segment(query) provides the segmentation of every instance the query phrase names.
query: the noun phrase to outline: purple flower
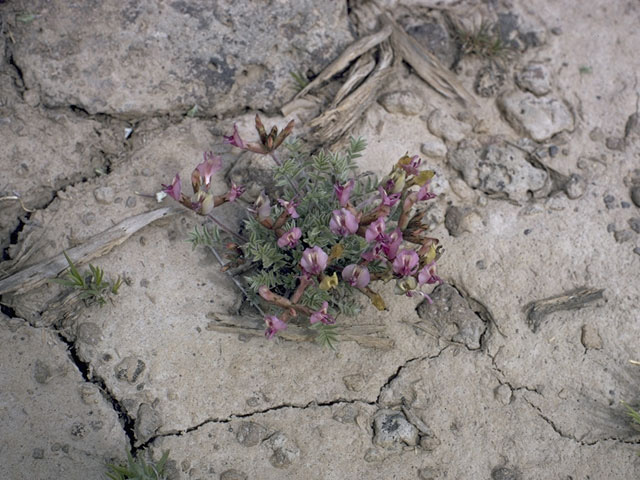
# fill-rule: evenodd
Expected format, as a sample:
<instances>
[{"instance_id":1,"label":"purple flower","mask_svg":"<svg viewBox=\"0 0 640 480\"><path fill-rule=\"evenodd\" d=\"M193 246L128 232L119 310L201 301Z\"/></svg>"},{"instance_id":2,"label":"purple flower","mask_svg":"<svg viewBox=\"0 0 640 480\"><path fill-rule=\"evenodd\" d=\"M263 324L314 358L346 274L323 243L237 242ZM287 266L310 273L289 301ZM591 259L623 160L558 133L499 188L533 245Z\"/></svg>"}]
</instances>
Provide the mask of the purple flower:
<instances>
[{"instance_id":1,"label":"purple flower","mask_svg":"<svg viewBox=\"0 0 640 480\"><path fill-rule=\"evenodd\" d=\"M234 123L233 132L231 136L223 136L223 143L231 145L243 149L247 148L244 142L240 136L238 131L237 124Z\"/></svg>"},{"instance_id":2,"label":"purple flower","mask_svg":"<svg viewBox=\"0 0 640 480\"><path fill-rule=\"evenodd\" d=\"M268 339L272 339L275 334L279 331L283 330L287 328L287 324L274 315L269 316L265 316L264 320L267 326L265 331L265 335Z\"/></svg>"},{"instance_id":3,"label":"purple flower","mask_svg":"<svg viewBox=\"0 0 640 480\"><path fill-rule=\"evenodd\" d=\"M368 270L365 266L361 266L356 264L350 264L343 269L342 274L342 278L352 286L361 289L365 287L369 284L370 280L370 274Z\"/></svg>"},{"instance_id":4,"label":"purple flower","mask_svg":"<svg viewBox=\"0 0 640 480\"><path fill-rule=\"evenodd\" d=\"M419 190L417 193L417 200L420 201L436 198L436 195L433 193L428 191L429 189L429 182L427 181Z\"/></svg>"},{"instance_id":5,"label":"purple flower","mask_svg":"<svg viewBox=\"0 0 640 480\"><path fill-rule=\"evenodd\" d=\"M418 281L419 285L439 283L443 283L442 279L435 273L435 262L431 262L423 267L420 271L418 275Z\"/></svg>"},{"instance_id":6,"label":"purple flower","mask_svg":"<svg viewBox=\"0 0 640 480\"><path fill-rule=\"evenodd\" d=\"M282 199L278 199L278 201L285 209L290 216L295 219L299 218L299 215L295 208L300 204L294 200L288 201L286 201Z\"/></svg>"},{"instance_id":7,"label":"purple flower","mask_svg":"<svg viewBox=\"0 0 640 480\"><path fill-rule=\"evenodd\" d=\"M378 190L380 194L382 202L381 204L385 206L389 206L390 207L396 204L399 199L401 195L401 193L397 193L390 195L388 195L384 188L380 186L379 185Z\"/></svg>"},{"instance_id":8,"label":"purple flower","mask_svg":"<svg viewBox=\"0 0 640 480\"><path fill-rule=\"evenodd\" d=\"M358 221L354 215L348 210L343 208L339 210L334 210L329 224L330 229L335 235L345 236L356 233L359 226Z\"/></svg>"},{"instance_id":9,"label":"purple flower","mask_svg":"<svg viewBox=\"0 0 640 480\"><path fill-rule=\"evenodd\" d=\"M374 221L370 224L365 232L365 239L370 243L374 241L379 242L384 242L386 225L383 217L380 217Z\"/></svg>"},{"instance_id":10,"label":"purple flower","mask_svg":"<svg viewBox=\"0 0 640 480\"><path fill-rule=\"evenodd\" d=\"M396 257L399 248L402 243L403 239L402 231L398 227L390 234L385 236L384 240L382 243L382 249L389 260L394 260Z\"/></svg>"},{"instance_id":11,"label":"purple flower","mask_svg":"<svg viewBox=\"0 0 640 480\"><path fill-rule=\"evenodd\" d=\"M392 265L393 271L398 274L402 276L406 276L413 275L418 267L419 262L419 258L417 254L414 250L404 249L398 253Z\"/></svg>"},{"instance_id":12,"label":"purple flower","mask_svg":"<svg viewBox=\"0 0 640 480\"><path fill-rule=\"evenodd\" d=\"M310 323L313 324L319 321L326 325L330 325L335 323L335 318L327 313L328 309L328 302L324 301L321 309L317 311L310 316Z\"/></svg>"},{"instance_id":13,"label":"purple flower","mask_svg":"<svg viewBox=\"0 0 640 480\"><path fill-rule=\"evenodd\" d=\"M208 190L211 180L213 174L222 168L222 159L220 156L216 156L213 152L204 152L204 161L197 165L192 174L192 184L195 192L199 191L201 185L204 185L205 189Z\"/></svg>"},{"instance_id":14,"label":"purple flower","mask_svg":"<svg viewBox=\"0 0 640 480\"><path fill-rule=\"evenodd\" d=\"M348 204L351 191L354 187L355 183L353 179L350 179L347 183L343 185L335 184L334 186L334 190L338 199L340 206L344 207Z\"/></svg>"},{"instance_id":15,"label":"purple flower","mask_svg":"<svg viewBox=\"0 0 640 480\"><path fill-rule=\"evenodd\" d=\"M419 167L422 161L417 155L416 155L411 158L409 162L400 166L407 174L412 175L418 175L419 171Z\"/></svg>"},{"instance_id":16,"label":"purple flower","mask_svg":"<svg viewBox=\"0 0 640 480\"><path fill-rule=\"evenodd\" d=\"M296 246L302 234L301 229L297 227L295 227L290 230L286 232L278 239L277 244L280 248L292 248Z\"/></svg>"},{"instance_id":17,"label":"purple flower","mask_svg":"<svg viewBox=\"0 0 640 480\"><path fill-rule=\"evenodd\" d=\"M171 185L166 185L162 184L163 189L162 191L176 200L180 202L181 196L181 182L180 178L177 173Z\"/></svg>"},{"instance_id":18,"label":"purple flower","mask_svg":"<svg viewBox=\"0 0 640 480\"><path fill-rule=\"evenodd\" d=\"M328 256L319 246L313 246L315 247L305 249L302 256L300 263L304 271L309 275L317 275L323 272L327 265Z\"/></svg>"},{"instance_id":19,"label":"purple flower","mask_svg":"<svg viewBox=\"0 0 640 480\"><path fill-rule=\"evenodd\" d=\"M226 194L226 198L228 202L233 202L238 198L245 192L246 188L242 185L237 185L233 182L232 181L230 191Z\"/></svg>"}]
</instances>

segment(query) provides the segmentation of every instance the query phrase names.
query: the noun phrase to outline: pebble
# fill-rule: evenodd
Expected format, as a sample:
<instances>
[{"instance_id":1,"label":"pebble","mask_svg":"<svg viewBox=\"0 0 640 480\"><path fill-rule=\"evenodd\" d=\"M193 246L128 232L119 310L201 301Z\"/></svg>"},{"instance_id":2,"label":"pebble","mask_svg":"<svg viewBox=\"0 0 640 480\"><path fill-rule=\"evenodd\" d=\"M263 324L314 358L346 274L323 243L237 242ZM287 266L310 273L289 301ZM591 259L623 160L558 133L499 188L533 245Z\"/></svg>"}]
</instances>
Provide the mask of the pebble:
<instances>
[{"instance_id":1,"label":"pebble","mask_svg":"<svg viewBox=\"0 0 640 480\"><path fill-rule=\"evenodd\" d=\"M300 451L297 445L281 432L277 432L266 441L266 445L273 450L273 454L269 459L271 465L277 468L286 468L298 459L300 455Z\"/></svg>"},{"instance_id":2,"label":"pebble","mask_svg":"<svg viewBox=\"0 0 640 480\"><path fill-rule=\"evenodd\" d=\"M633 249L633 253L637 254L635 255L640 255L640 247L637 247Z\"/></svg>"},{"instance_id":3,"label":"pebble","mask_svg":"<svg viewBox=\"0 0 640 480\"><path fill-rule=\"evenodd\" d=\"M594 127L589 134L589 138L593 141L598 143L603 141L605 137L604 132L598 127Z\"/></svg>"},{"instance_id":4,"label":"pebble","mask_svg":"<svg viewBox=\"0 0 640 480\"><path fill-rule=\"evenodd\" d=\"M364 375L360 374L352 374L350 375L346 375L342 377L343 382L348 390L355 392L361 391L364 387L366 382Z\"/></svg>"},{"instance_id":5,"label":"pebble","mask_svg":"<svg viewBox=\"0 0 640 480\"><path fill-rule=\"evenodd\" d=\"M553 158L554 157L558 154L559 150L557 146L553 145L551 145L548 150L549 156Z\"/></svg>"},{"instance_id":6,"label":"pebble","mask_svg":"<svg viewBox=\"0 0 640 480\"><path fill-rule=\"evenodd\" d=\"M100 204L109 204L113 202L115 196L115 192L113 188L108 186L106 187L99 187L94 190L94 196L96 200Z\"/></svg>"},{"instance_id":7,"label":"pebble","mask_svg":"<svg viewBox=\"0 0 640 480\"><path fill-rule=\"evenodd\" d=\"M630 193L631 199L635 206L640 208L640 186L635 186L631 188Z\"/></svg>"},{"instance_id":8,"label":"pebble","mask_svg":"<svg viewBox=\"0 0 640 480\"><path fill-rule=\"evenodd\" d=\"M412 91L404 90L387 93L380 97L378 101L387 112L392 114L397 113L409 116L413 116L422 112L425 108L424 100Z\"/></svg>"},{"instance_id":9,"label":"pebble","mask_svg":"<svg viewBox=\"0 0 640 480\"><path fill-rule=\"evenodd\" d=\"M43 459L44 457L44 449L40 448L34 448L32 452L32 457L35 459Z\"/></svg>"},{"instance_id":10,"label":"pebble","mask_svg":"<svg viewBox=\"0 0 640 480\"><path fill-rule=\"evenodd\" d=\"M530 92L537 96L545 95L551 91L551 75L548 69L545 65L538 63L528 63L516 76L516 84L522 89Z\"/></svg>"},{"instance_id":11,"label":"pebble","mask_svg":"<svg viewBox=\"0 0 640 480\"><path fill-rule=\"evenodd\" d=\"M606 147L611 150L618 151L623 151L625 146L625 142L623 138L617 137L608 137L605 142Z\"/></svg>"},{"instance_id":12,"label":"pebble","mask_svg":"<svg viewBox=\"0 0 640 480\"><path fill-rule=\"evenodd\" d=\"M236 432L236 440L242 445L246 447L251 447L259 444L267 435L267 428L255 422L245 421L240 424Z\"/></svg>"},{"instance_id":13,"label":"pebble","mask_svg":"<svg viewBox=\"0 0 640 480\"><path fill-rule=\"evenodd\" d=\"M640 113L635 113L630 115L625 125L625 139L629 139L631 137L640 137Z\"/></svg>"},{"instance_id":14,"label":"pebble","mask_svg":"<svg viewBox=\"0 0 640 480\"><path fill-rule=\"evenodd\" d=\"M491 480L520 480L521 476L518 470L516 469L504 467L497 467L492 470L491 475Z\"/></svg>"},{"instance_id":15,"label":"pebble","mask_svg":"<svg viewBox=\"0 0 640 480\"><path fill-rule=\"evenodd\" d=\"M234 469L230 469L225 471L220 474L220 480L247 480L247 476L244 472Z\"/></svg>"},{"instance_id":16,"label":"pebble","mask_svg":"<svg viewBox=\"0 0 640 480\"><path fill-rule=\"evenodd\" d=\"M42 384L46 384L52 376L51 369L46 363L39 359L37 359L34 366L34 377L37 383Z\"/></svg>"},{"instance_id":17,"label":"pebble","mask_svg":"<svg viewBox=\"0 0 640 480\"><path fill-rule=\"evenodd\" d=\"M612 195L608 194L604 196L603 200L607 209L614 209L615 207L615 197Z\"/></svg>"},{"instance_id":18,"label":"pebble","mask_svg":"<svg viewBox=\"0 0 640 480\"><path fill-rule=\"evenodd\" d=\"M381 449L376 447L372 447L366 451L364 456L364 460L369 463L378 463L383 461L386 457L386 453Z\"/></svg>"},{"instance_id":19,"label":"pebble","mask_svg":"<svg viewBox=\"0 0 640 480\"><path fill-rule=\"evenodd\" d=\"M117 379L128 382L133 384L140 378L146 367L145 363L142 360L132 356L124 358L114 369L115 375Z\"/></svg>"},{"instance_id":20,"label":"pebble","mask_svg":"<svg viewBox=\"0 0 640 480\"><path fill-rule=\"evenodd\" d=\"M629 225L633 231L637 232L635 233L640 233L640 217L636 217L628 220Z\"/></svg>"},{"instance_id":21,"label":"pebble","mask_svg":"<svg viewBox=\"0 0 640 480\"><path fill-rule=\"evenodd\" d=\"M432 158L442 158L446 156L447 152L447 148L445 144L440 139L434 138L433 140L425 141L421 146L421 152L426 156Z\"/></svg>"},{"instance_id":22,"label":"pebble","mask_svg":"<svg viewBox=\"0 0 640 480\"><path fill-rule=\"evenodd\" d=\"M79 392L82 402L86 405L93 405L98 404L100 399L100 395L99 391L97 387L91 384L84 384L79 388Z\"/></svg>"},{"instance_id":23,"label":"pebble","mask_svg":"<svg viewBox=\"0 0 640 480\"><path fill-rule=\"evenodd\" d=\"M40 97L37 91L35 90L25 90L23 94L23 99L28 106L34 107L38 106L40 103Z\"/></svg>"},{"instance_id":24,"label":"pebble","mask_svg":"<svg viewBox=\"0 0 640 480\"><path fill-rule=\"evenodd\" d=\"M596 327L590 324L586 324L582 326L581 338L581 342L583 346L587 349L594 349L598 350L602 348L602 340Z\"/></svg>"},{"instance_id":25,"label":"pebble","mask_svg":"<svg viewBox=\"0 0 640 480\"><path fill-rule=\"evenodd\" d=\"M420 447L427 452L431 452L435 450L441 443L437 437L433 435L426 435L421 437L420 442Z\"/></svg>"},{"instance_id":26,"label":"pebble","mask_svg":"<svg viewBox=\"0 0 640 480\"><path fill-rule=\"evenodd\" d=\"M425 467L418 470L418 476L419 480L436 480L440 478L440 472L436 468L430 467Z\"/></svg>"},{"instance_id":27,"label":"pebble","mask_svg":"<svg viewBox=\"0 0 640 480\"><path fill-rule=\"evenodd\" d=\"M417 446L419 439L419 433L416 427L407 421L403 413L394 410L382 409L377 412L374 416L374 436L373 443L384 448L391 448L396 447L403 443L410 446Z\"/></svg>"},{"instance_id":28,"label":"pebble","mask_svg":"<svg viewBox=\"0 0 640 480\"><path fill-rule=\"evenodd\" d=\"M619 243L623 243L632 240L634 237L634 232L631 230L622 230L615 232L614 235L615 240Z\"/></svg>"},{"instance_id":29,"label":"pebble","mask_svg":"<svg viewBox=\"0 0 640 480\"><path fill-rule=\"evenodd\" d=\"M504 70L492 62L488 65L480 69L477 74L474 85L474 88L477 94L483 97L487 98L496 96L499 93L505 82L505 75Z\"/></svg>"},{"instance_id":30,"label":"pebble","mask_svg":"<svg viewBox=\"0 0 640 480\"><path fill-rule=\"evenodd\" d=\"M567 182L565 183L564 188L566 194L568 198L573 199L577 199L583 196L586 191L587 183L585 179L581 175L573 173L575 174L571 174Z\"/></svg>"},{"instance_id":31,"label":"pebble","mask_svg":"<svg viewBox=\"0 0 640 480\"><path fill-rule=\"evenodd\" d=\"M615 223L609 223L607 226L607 231L608 233L612 233L616 231L616 227Z\"/></svg>"},{"instance_id":32,"label":"pebble","mask_svg":"<svg viewBox=\"0 0 640 480\"><path fill-rule=\"evenodd\" d=\"M141 170L141 172L142 176L149 177L152 175L152 171L148 168L146 167Z\"/></svg>"},{"instance_id":33,"label":"pebble","mask_svg":"<svg viewBox=\"0 0 640 480\"><path fill-rule=\"evenodd\" d=\"M333 419L341 423L346 424L356 424L356 419L359 413L359 409L352 404L347 404L336 409L332 416Z\"/></svg>"},{"instance_id":34,"label":"pebble","mask_svg":"<svg viewBox=\"0 0 640 480\"><path fill-rule=\"evenodd\" d=\"M508 405L511 401L512 397L512 390L507 384L503 384L499 386L494 390L494 396L496 400L500 403L504 405Z\"/></svg>"},{"instance_id":35,"label":"pebble","mask_svg":"<svg viewBox=\"0 0 640 480\"><path fill-rule=\"evenodd\" d=\"M631 207L631 205L630 203L625 201L621 201L621 206L623 209L627 209Z\"/></svg>"},{"instance_id":36,"label":"pebble","mask_svg":"<svg viewBox=\"0 0 640 480\"><path fill-rule=\"evenodd\" d=\"M139 443L143 443L153 437L153 436L162 425L162 420L159 412L150 405L146 403L142 403L138 408L134 430L135 436Z\"/></svg>"},{"instance_id":37,"label":"pebble","mask_svg":"<svg viewBox=\"0 0 640 480\"><path fill-rule=\"evenodd\" d=\"M126 201L125 204L125 205L127 208L131 208L135 207L137 203L137 199L133 196L129 196Z\"/></svg>"},{"instance_id":38,"label":"pebble","mask_svg":"<svg viewBox=\"0 0 640 480\"><path fill-rule=\"evenodd\" d=\"M88 212L83 215L82 214L81 220L84 225L89 226L96 220L96 215L92 212Z\"/></svg>"},{"instance_id":39,"label":"pebble","mask_svg":"<svg viewBox=\"0 0 640 480\"><path fill-rule=\"evenodd\" d=\"M91 322L84 322L77 327L77 339L82 342L89 345L95 346L99 344L102 339L102 331L100 327L96 324Z\"/></svg>"},{"instance_id":40,"label":"pebble","mask_svg":"<svg viewBox=\"0 0 640 480\"><path fill-rule=\"evenodd\" d=\"M475 265L476 265L476 269L477 268L480 270L484 270L488 267L486 267L486 262L483 260L478 260Z\"/></svg>"},{"instance_id":41,"label":"pebble","mask_svg":"<svg viewBox=\"0 0 640 480\"><path fill-rule=\"evenodd\" d=\"M457 120L447 113L437 109L430 114L427 122L429 131L434 135L447 141L453 143L457 143L464 139L471 131L472 127L468 124L461 122Z\"/></svg>"}]
</instances>

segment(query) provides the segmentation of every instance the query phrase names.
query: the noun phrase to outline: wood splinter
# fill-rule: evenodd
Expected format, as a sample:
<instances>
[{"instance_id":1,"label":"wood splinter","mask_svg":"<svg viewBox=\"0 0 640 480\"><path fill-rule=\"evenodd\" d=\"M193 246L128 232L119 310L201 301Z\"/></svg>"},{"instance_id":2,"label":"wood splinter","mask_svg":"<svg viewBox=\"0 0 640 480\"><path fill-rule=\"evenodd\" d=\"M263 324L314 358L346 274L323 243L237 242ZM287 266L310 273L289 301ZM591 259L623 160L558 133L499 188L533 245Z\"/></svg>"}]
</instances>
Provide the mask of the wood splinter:
<instances>
[{"instance_id":1,"label":"wood splinter","mask_svg":"<svg viewBox=\"0 0 640 480\"><path fill-rule=\"evenodd\" d=\"M537 331L543 319L551 313L564 310L573 310L582 308L595 301L603 299L603 295L604 289L598 289L582 287L556 296L550 297L529 303L523 308L526 313L527 323L534 333Z\"/></svg>"}]
</instances>

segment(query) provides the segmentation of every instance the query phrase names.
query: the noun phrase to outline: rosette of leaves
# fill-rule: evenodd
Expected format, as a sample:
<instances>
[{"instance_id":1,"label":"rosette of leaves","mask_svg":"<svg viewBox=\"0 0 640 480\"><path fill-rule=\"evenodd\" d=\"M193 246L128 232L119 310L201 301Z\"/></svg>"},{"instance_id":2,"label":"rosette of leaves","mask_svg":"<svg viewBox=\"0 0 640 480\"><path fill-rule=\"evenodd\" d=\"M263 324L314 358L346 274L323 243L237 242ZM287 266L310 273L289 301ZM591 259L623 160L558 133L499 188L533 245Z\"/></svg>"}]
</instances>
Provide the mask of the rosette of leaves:
<instances>
[{"instance_id":1,"label":"rosette of leaves","mask_svg":"<svg viewBox=\"0 0 640 480\"><path fill-rule=\"evenodd\" d=\"M165 451L158 462L152 461L148 463L141 457L134 459L130 452L127 452L127 465L121 465L107 464L109 471L106 475L110 480L165 480L168 478L165 472L165 468L169 455L169 451Z\"/></svg>"}]
</instances>

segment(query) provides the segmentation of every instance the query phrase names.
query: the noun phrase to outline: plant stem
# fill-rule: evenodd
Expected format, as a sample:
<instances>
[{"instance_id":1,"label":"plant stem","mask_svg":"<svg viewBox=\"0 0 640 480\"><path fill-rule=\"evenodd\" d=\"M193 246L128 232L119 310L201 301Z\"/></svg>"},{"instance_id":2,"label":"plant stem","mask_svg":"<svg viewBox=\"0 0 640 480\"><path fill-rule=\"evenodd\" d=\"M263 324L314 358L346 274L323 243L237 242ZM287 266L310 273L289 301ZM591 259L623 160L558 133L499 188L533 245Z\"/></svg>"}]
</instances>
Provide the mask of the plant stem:
<instances>
[{"instance_id":1,"label":"plant stem","mask_svg":"<svg viewBox=\"0 0 640 480\"><path fill-rule=\"evenodd\" d=\"M286 176L288 182L294 191L298 196L302 197L302 195L298 187L292 180L289 176ZM277 165L281 168L282 164L276 152L272 150L269 154Z\"/></svg>"},{"instance_id":2,"label":"plant stem","mask_svg":"<svg viewBox=\"0 0 640 480\"><path fill-rule=\"evenodd\" d=\"M206 216L211 220L223 230L231 235L236 237L238 239L244 243L246 243L247 239L232 230L221 222L211 214L210 213Z\"/></svg>"}]
</instances>

